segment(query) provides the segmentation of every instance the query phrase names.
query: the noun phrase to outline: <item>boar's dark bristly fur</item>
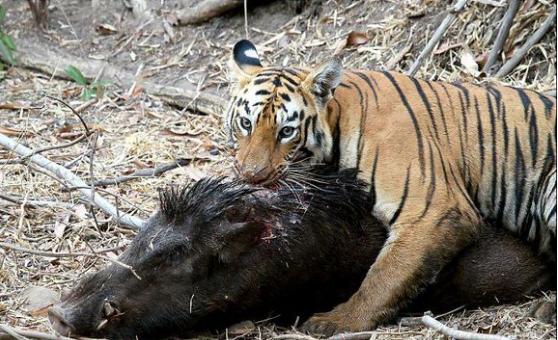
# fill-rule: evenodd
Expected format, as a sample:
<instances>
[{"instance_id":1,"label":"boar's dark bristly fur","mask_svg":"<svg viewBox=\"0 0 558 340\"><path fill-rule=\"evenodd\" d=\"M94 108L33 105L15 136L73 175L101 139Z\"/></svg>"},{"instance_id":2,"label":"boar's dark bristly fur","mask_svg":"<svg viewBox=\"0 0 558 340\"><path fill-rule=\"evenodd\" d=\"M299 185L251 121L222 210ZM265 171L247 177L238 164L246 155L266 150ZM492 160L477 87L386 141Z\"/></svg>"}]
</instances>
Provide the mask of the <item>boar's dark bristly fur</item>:
<instances>
[{"instance_id":1,"label":"boar's dark bristly fur","mask_svg":"<svg viewBox=\"0 0 558 340\"><path fill-rule=\"evenodd\" d=\"M59 333L114 338L157 338L174 335L187 335L196 330L212 329L243 318L261 317L262 313L293 311L297 313L310 313L317 308L327 308L349 296L358 286L372 260L377 254L386 237L383 226L370 227L370 201L362 185L354 180L354 170L331 176L320 175L320 186L280 188L272 191L221 178L204 179L186 188L173 188L160 192L160 211L153 215L119 260L133 268L140 280L127 268L114 264L84 280L50 312L50 319Z\"/></svg>"},{"instance_id":2,"label":"boar's dark bristly fur","mask_svg":"<svg viewBox=\"0 0 558 340\"><path fill-rule=\"evenodd\" d=\"M135 270L114 264L84 279L57 305L49 310L49 319L60 334L102 337L113 339L145 339L192 335L202 330L214 330L245 319L260 319L279 314L285 317L299 315L303 318L315 312L325 311L346 300L356 291L387 238L386 228L370 215L374 203L363 184L355 180L355 170L329 173L322 169L303 186L291 185L273 190L255 187L222 178L204 179L186 188L171 188L160 193L160 210L150 218L119 260ZM555 284L556 270L542 262L529 247L504 231L487 227L481 234L477 243L468 248L438 276L439 282L430 287L417 302L417 306L434 310L468 304L477 305L514 300Z\"/></svg>"}]
</instances>

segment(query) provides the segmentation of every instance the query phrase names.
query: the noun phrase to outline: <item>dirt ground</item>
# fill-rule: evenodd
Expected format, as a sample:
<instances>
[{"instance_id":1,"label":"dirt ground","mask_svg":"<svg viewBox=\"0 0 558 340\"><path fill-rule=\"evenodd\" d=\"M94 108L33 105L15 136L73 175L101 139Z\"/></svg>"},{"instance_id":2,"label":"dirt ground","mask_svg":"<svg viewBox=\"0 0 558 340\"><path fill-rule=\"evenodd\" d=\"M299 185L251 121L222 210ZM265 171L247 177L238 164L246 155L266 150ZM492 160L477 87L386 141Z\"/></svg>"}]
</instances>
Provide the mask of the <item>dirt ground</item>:
<instances>
[{"instance_id":1,"label":"dirt ground","mask_svg":"<svg viewBox=\"0 0 558 340\"><path fill-rule=\"evenodd\" d=\"M36 29L25 1L0 0L8 12L1 28L19 43L41 42L85 59L105 61L137 75L138 86L132 89L113 83L108 84L102 98L83 100L83 85L21 66L0 70L0 131L32 149L73 142L83 134L83 127L74 114L61 103L47 96L59 97L76 109L95 135L68 147L44 151L42 155L68 169L86 181L113 178L182 158L188 163L158 177L142 177L124 183L97 188L97 192L124 211L146 219L156 208L158 186L187 183L205 176L230 173L230 156L221 127L220 112L202 114L188 107L173 106L141 89L141 81L192 88L227 98L228 84L226 66L233 44L246 36L244 12L240 8L199 26L174 26L177 10L200 2L172 0L148 1L150 16L137 19L123 1L51 0L47 31ZM30 287L48 287L42 298L71 287L84 274L102 267L108 262L100 258L84 256L52 257L31 254L28 250L50 253L71 252L88 252L104 248L106 256L117 256L134 236L134 231L115 223L109 216L81 201L75 190L38 167L17 159L17 155L0 147L0 195L0 238L0 242L19 245L24 251L0 248L0 324L54 334L46 318L44 304L34 305L29 302ZM449 2L441 0L357 0L299 0L272 2L249 8L247 33L250 39L255 42L265 64L316 66L333 54L350 32L364 32L368 40L362 45L346 48L343 53L343 65L348 68L407 70L443 18ZM481 68L494 39L499 21L505 10L500 1L475 0L463 11L416 75L421 78L450 81L459 80L478 82L491 81L543 91L556 89L556 31L555 27L533 48L514 71L502 79L486 79L469 61L471 56ZM470 311L461 310L441 318L445 324L465 330L534 339L556 338L556 326L530 317L529 310L538 300L528 299L520 304L498 306ZM503 53L509 58L545 19L553 1L526 0L520 9ZM444 338L440 334L421 326L388 325L379 328L374 336L378 339ZM269 338L288 330L278 330L266 321L230 330L220 337ZM555 291L542 299L556 298Z\"/></svg>"}]
</instances>

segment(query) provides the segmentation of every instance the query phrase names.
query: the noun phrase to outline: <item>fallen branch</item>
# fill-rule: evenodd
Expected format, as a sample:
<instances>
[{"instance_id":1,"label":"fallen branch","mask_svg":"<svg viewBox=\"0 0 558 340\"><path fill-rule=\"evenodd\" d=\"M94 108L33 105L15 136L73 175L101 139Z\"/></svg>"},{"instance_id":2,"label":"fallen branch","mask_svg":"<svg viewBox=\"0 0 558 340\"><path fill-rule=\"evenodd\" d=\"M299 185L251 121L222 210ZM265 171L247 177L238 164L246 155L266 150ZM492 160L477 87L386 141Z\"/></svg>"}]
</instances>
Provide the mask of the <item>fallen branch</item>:
<instances>
[{"instance_id":1,"label":"fallen branch","mask_svg":"<svg viewBox=\"0 0 558 340\"><path fill-rule=\"evenodd\" d=\"M57 258L72 257L82 256L87 257L96 257L101 254L112 252L120 250L127 246L123 245L111 248L96 250L92 253L78 252L52 252L36 250L22 247L12 244L4 242L0 242L0 248L7 249L19 252L27 253L40 256L47 257Z\"/></svg>"},{"instance_id":2,"label":"fallen branch","mask_svg":"<svg viewBox=\"0 0 558 340\"><path fill-rule=\"evenodd\" d=\"M556 22L556 6L554 6L550 9L550 13L547 18L543 23L523 45L513 54L512 58L507 61L496 74L495 77L498 78L503 77L510 73L520 62L528 52L548 31Z\"/></svg>"},{"instance_id":3,"label":"fallen branch","mask_svg":"<svg viewBox=\"0 0 558 340\"><path fill-rule=\"evenodd\" d=\"M182 25L194 24L198 24L209 20L235 8L239 7L243 4L243 0L206 0L191 8L186 8L179 11L177 13L178 22Z\"/></svg>"},{"instance_id":4,"label":"fallen branch","mask_svg":"<svg viewBox=\"0 0 558 340\"><path fill-rule=\"evenodd\" d=\"M52 340L76 340L74 339L58 335L53 335L39 332L35 331L19 329L17 328L9 327L12 332L16 333L21 336L29 338L37 339ZM0 340L10 340L14 338L10 335L0 331ZM4 327L7 325L3 325Z\"/></svg>"},{"instance_id":5,"label":"fallen branch","mask_svg":"<svg viewBox=\"0 0 558 340\"><path fill-rule=\"evenodd\" d=\"M508 7L503 18L493 47L489 54L486 64L484 66L483 71L487 74L492 73L491 68L499 57L502 50L505 42L507 38L515 16L519 8L520 2L519 0L510 0Z\"/></svg>"},{"instance_id":6,"label":"fallen branch","mask_svg":"<svg viewBox=\"0 0 558 340\"><path fill-rule=\"evenodd\" d=\"M330 337L325 340L367 340L371 338L373 336L378 334L377 332L373 331L363 331L365 332L345 333L337 334Z\"/></svg>"},{"instance_id":7,"label":"fallen branch","mask_svg":"<svg viewBox=\"0 0 558 340\"><path fill-rule=\"evenodd\" d=\"M9 196L2 193L0 193L0 199L4 200L13 204L21 205L25 203L26 206L34 207L34 208L42 206L51 207L57 207L61 208L70 209L76 205L71 203L61 202L49 200L25 200L21 198Z\"/></svg>"},{"instance_id":8,"label":"fallen branch","mask_svg":"<svg viewBox=\"0 0 558 340\"><path fill-rule=\"evenodd\" d=\"M2 331L12 338L18 340L26 340L27 338L17 333L14 329L7 325L4 325L0 324L0 331Z\"/></svg>"},{"instance_id":9,"label":"fallen branch","mask_svg":"<svg viewBox=\"0 0 558 340\"><path fill-rule=\"evenodd\" d=\"M18 143L5 135L0 134L0 144L6 148L13 151L23 157L29 157L29 161L51 172L57 177L67 182L73 186L78 187L85 200L95 205L113 217L117 222L131 227L138 230L144 224L143 220L134 216L121 212L103 197L98 194L91 200L91 190L84 181L69 170L57 164L38 154L34 155L32 150Z\"/></svg>"},{"instance_id":10,"label":"fallen branch","mask_svg":"<svg viewBox=\"0 0 558 340\"><path fill-rule=\"evenodd\" d=\"M10 249L11 250L23 252L46 257L53 257L57 258L66 257L74 257L78 256L91 257L102 259L113 263L117 265L127 269L131 271L134 276L140 280L142 279L135 271L132 266L126 264L116 259L103 255L102 256L102 252L109 252L113 249L107 250L96 251L93 249L91 249L92 253L79 252L75 253L67 252L69 253L59 253L47 252L24 248L11 244L3 242L0 242L0 248Z\"/></svg>"},{"instance_id":11,"label":"fallen branch","mask_svg":"<svg viewBox=\"0 0 558 340\"><path fill-rule=\"evenodd\" d=\"M5 164L20 164L25 163L26 159L33 155L42 153L43 152L57 149L61 149L69 147L74 145L80 142L86 138L87 136L88 135L84 134L83 135L72 141L67 143L58 145L48 146L41 148L35 149L33 150L33 154L30 155L25 158L17 158L2 160L0 160L0 165Z\"/></svg>"},{"instance_id":12,"label":"fallen branch","mask_svg":"<svg viewBox=\"0 0 558 340\"><path fill-rule=\"evenodd\" d=\"M428 315L424 315L422 318L422 323L426 326L435 330L449 337L449 338L467 340L510 340L510 338L504 336L487 334L482 334L476 333L457 330L446 326L432 317Z\"/></svg>"},{"instance_id":13,"label":"fallen branch","mask_svg":"<svg viewBox=\"0 0 558 340\"><path fill-rule=\"evenodd\" d=\"M407 75L414 76L420 67L423 60L431 53L434 48L442 38L447 30L449 28L456 18L458 13L462 11L466 4L468 0L457 0L456 4L450 9L448 15L444 19L431 38L414 62L406 73Z\"/></svg>"},{"instance_id":14,"label":"fallen branch","mask_svg":"<svg viewBox=\"0 0 558 340\"><path fill-rule=\"evenodd\" d=\"M94 186L102 186L115 185L142 177L154 177L159 176L164 173L168 171L172 170L181 166L185 166L191 163L195 159L186 158L182 158L170 163L165 163L153 168L148 168L137 170L133 173L129 175L121 176L117 177L98 180L93 183ZM208 160L210 159L204 158L199 158L196 160Z\"/></svg>"},{"instance_id":15,"label":"fallen branch","mask_svg":"<svg viewBox=\"0 0 558 340\"><path fill-rule=\"evenodd\" d=\"M23 39L18 42L18 65L28 68L37 70L46 74L64 79L70 79L64 70L67 66L72 65L79 69L86 78L91 81L97 78L109 81L115 84L119 84L121 88L130 88L136 79L135 74L100 60L85 59L55 48L50 44L39 41L27 41ZM184 86L179 87L162 85L143 80L142 86L146 93L159 98L169 104L184 108L195 98L192 109L206 114L219 115L226 106L226 101L217 95L197 91L194 87Z\"/></svg>"}]
</instances>

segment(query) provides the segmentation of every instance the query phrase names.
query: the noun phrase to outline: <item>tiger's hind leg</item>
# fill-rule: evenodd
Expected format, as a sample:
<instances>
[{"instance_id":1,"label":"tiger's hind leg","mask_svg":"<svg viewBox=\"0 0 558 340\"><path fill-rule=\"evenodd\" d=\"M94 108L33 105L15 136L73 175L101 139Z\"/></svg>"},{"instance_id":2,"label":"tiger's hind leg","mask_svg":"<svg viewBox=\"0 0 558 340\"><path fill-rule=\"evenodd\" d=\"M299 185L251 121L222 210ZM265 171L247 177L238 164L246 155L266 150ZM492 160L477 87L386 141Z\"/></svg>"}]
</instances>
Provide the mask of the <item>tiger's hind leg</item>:
<instances>
[{"instance_id":1,"label":"tiger's hind leg","mask_svg":"<svg viewBox=\"0 0 558 340\"><path fill-rule=\"evenodd\" d=\"M546 176L535 196L532 207L533 220L528 231L528 240L535 243L542 253L549 257L552 261L556 262L556 249L557 203L556 188L557 184L556 171L554 167Z\"/></svg>"}]
</instances>

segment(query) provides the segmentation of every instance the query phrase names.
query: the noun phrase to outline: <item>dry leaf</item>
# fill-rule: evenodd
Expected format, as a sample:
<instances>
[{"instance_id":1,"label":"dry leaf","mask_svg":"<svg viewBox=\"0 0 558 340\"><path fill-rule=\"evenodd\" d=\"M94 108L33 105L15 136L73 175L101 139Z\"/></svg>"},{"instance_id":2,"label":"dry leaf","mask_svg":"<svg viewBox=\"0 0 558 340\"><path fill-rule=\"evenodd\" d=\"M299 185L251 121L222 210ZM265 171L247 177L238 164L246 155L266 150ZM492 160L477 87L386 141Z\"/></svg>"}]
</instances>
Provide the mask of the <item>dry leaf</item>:
<instances>
[{"instance_id":1,"label":"dry leaf","mask_svg":"<svg viewBox=\"0 0 558 340\"><path fill-rule=\"evenodd\" d=\"M109 24L99 24L101 25L97 26L95 30L100 34L103 35L108 35L113 34L117 32L117 29L113 26Z\"/></svg>"},{"instance_id":2,"label":"dry leaf","mask_svg":"<svg viewBox=\"0 0 558 340\"><path fill-rule=\"evenodd\" d=\"M354 47L362 45L367 43L369 40L365 32L351 31L347 36L346 47Z\"/></svg>"},{"instance_id":3,"label":"dry leaf","mask_svg":"<svg viewBox=\"0 0 558 340\"><path fill-rule=\"evenodd\" d=\"M469 48L464 48L461 54L460 60L461 64L466 72L475 77L476 77L480 74L478 65L476 61L475 62L475 58Z\"/></svg>"},{"instance_id":4,"label":"dry leaf","mask_svg":"<svg viewBox=\"0 0 558 340\"><path fill-rule=\"evenodd\" d=\"M0 126L0 133L1 133L8 136L29 136L33 134L31 132L17 129L5 127Z\"/></svg>"},{"instance_id":5,"label":"dry leaf","mask_svg":"<svg viewBox=\"0 0 558 340\"><path fill-rule=\"evenodd\" d=\"M189 167L184 167L182 168L185 172L188 177L195 181L199 181L201 179L208 176L207 175L207 174L193 166L187 166Z\"/></svg>"},{"instance_id":6,"label":"dry leaf","mask_svg":"<svg viewBox=\"0 0 558 340\"><path fill-rule=\"evenodd\" d=\"M449 44L445 43L431 53L434 55L436 55L444 53L452 49L463 46L463 43Z\"/></svg>"},{"instance_id":7,"label":"dry leaf","mask_svg":"<svg viewBox=\"0 0 558 340\"><path fill-rule=\"evenodd\" d=\"M182 129L175 127L173 128L169 128L162 130L161 134L163 135L178 136L184 136L193 137L198 136L202 134L202 131L198 131L192 132L185 130L187 129Z\"/></svg>"},{"instance_id":8,"label":"dry leaf","mask_svg":"<svg viewBox=\"0 0 558 340\"><path fill-rule=\"evenodd\" d=\"M48 288L39 286L32 286L22 291L22 297L25 302L22 306L25 310L29 311L33 315L40 315L45 312L48 307L60 300L60 294Z\"/></svg>"}]
</instances>

